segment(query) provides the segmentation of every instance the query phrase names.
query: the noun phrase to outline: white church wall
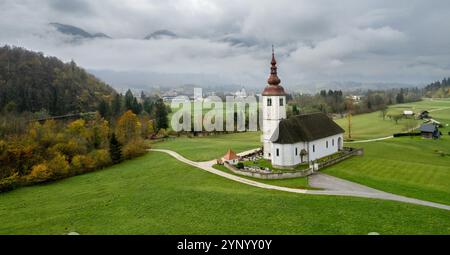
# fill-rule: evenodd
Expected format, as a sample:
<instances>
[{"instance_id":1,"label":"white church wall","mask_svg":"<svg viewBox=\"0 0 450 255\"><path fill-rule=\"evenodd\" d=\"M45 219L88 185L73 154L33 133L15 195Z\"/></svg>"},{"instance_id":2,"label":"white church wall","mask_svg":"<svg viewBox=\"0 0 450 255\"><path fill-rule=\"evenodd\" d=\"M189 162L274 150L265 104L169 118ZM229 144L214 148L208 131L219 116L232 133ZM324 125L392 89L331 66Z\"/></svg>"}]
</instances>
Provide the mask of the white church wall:
<instances>
[{"instance_id":1,"label":"white church wall","mask_svg":"<svg viewBox=\"0 0 450 255\"><path fill-rule=\"evenodd\" d=\"M341 145L342 147L343 139L343 134L340 134L336 135L320 139L308 143L309 160L315 160L335 153L338 152L339 148L339 137L341 140ZM328 149L327 146L327 141L328 143Z\"/></svg>"},{"instance_id":2,"label":"white church wall","mask_svg":"<svg viewBox=\"0 0 450 255\"><path fill-rule=\"evenodd\" d=\"M272 165L277 166L285 167L289 167L297 165L301 163L301 158L300 154L302 149L306 149L306 144L302 142L299 143L291 144L274 144L273 143L271 152L272 156ZM279 152L278 157L277 155L277 148Z\"/></svg>"}]
</instances>

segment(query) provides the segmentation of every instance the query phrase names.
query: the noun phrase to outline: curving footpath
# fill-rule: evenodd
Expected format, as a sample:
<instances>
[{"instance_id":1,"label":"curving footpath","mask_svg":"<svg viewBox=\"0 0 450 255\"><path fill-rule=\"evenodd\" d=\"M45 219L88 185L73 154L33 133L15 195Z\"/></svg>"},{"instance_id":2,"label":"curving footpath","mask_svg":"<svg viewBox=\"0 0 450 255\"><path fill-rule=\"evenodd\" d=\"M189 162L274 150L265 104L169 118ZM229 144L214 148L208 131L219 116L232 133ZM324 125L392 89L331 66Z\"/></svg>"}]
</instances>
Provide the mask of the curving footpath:
<instances>
[{"instance_id":1,"label":"curving footpath","mask_svg":"<svg viewBox=\"0 0 450 255\"><path fill-rule=\"evenodd\" d=\"M213 168L213 165L216 164L216 160L201 162L196 162L185 158L176 152L170 150L160 149L151 149L151 151L166 153L178 160L182 162L209 172L226 178L231 180L256 187L265 189L312 195L348 196L355 197L369 198L395 201L431 207L442 209L450 211L450 206L442 204L401 196L377 190L367 187L367 192L355 190L310 190L289 188L262 183L227 173ZM348 183L353 183L351 182L334 177L332 178ZM246 154L249 152L238 153L241 154ZM364 185L354 184L357 185L362 186ZM255 150L251 150L250 152Z\"/></svg>"}]
</instances>

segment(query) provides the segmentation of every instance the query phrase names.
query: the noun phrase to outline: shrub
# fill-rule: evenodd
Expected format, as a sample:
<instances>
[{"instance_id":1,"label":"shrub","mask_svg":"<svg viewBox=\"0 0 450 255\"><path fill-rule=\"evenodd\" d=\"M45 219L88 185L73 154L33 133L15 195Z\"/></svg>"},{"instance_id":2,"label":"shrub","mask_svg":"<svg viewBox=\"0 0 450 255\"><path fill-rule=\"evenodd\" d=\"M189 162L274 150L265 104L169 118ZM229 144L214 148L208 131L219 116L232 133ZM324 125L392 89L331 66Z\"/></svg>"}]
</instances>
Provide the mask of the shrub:
<instances>
[{"instance_id":1,"label":"shrub","mask_svg":"<svg viewBox=\"0 0 450 255\"><path fill-rule=\"evenodd\" d=\"M107 166L111 164L111 158L109 153L108 150L102 149L98 149L100 150L95 150L90 153L89 154L90 158L94 159L96 168L101 168Z\"/></svg>"},{"instance_id":2,"label":"shrub","mask_svg":"<svg viewBox=\"0 0 450 255\"><path fill-rule=\"evenodd\" d=\"M32 181L41 182L47 181L51 179L53 175L52 171L49 168L46 163L42 163L32 167L32 170L29 176L29 179L30 177Z\"/></svg>"},{"instance_id":3,"label":"shrub","mask_svg":"<svg viewBox=\"0 0 450 255\"><path fill-rule=\"evenodd\" d=\"M143 155L146 151L147 147L143 139L137 138L139 139L135 139L126 144L122 149L122 153L124 158L127 159L131 159L131 158Z\"/></svg>"},{"instance_id":4,"label":"shrub","mask_svg":"<svg viewBox=\"0 0 450 255\"><path fill-rule=\"evenodd\" d=\"M244 168L244 164L241 162L240 162L235 166L239 169L243 169Z\"/></svg>"},{"instance_id":5,"label":"shrub","mask_svg":"<svg viewBox=\"0 0 450 255\"><path fill-rule=\"evenodd\" d=\"M20 183L19 181L19 177L17 173L14 173L14 174L6 178L0 179L0 192L3 192L12 190L17 187Z\"/></svg>"},{"instance_id":6,"label":"shrub","mask_svg":"<svg viewBox=\"0 0 450 255\"><path fill-rule=\"evenodd\" d=\"M55 157L48 162L48 167L51 171L56 177L63 177L68 176L69 172L69 164L65 156L60 153L56 153Z\"/></svg>"}]
</instances>

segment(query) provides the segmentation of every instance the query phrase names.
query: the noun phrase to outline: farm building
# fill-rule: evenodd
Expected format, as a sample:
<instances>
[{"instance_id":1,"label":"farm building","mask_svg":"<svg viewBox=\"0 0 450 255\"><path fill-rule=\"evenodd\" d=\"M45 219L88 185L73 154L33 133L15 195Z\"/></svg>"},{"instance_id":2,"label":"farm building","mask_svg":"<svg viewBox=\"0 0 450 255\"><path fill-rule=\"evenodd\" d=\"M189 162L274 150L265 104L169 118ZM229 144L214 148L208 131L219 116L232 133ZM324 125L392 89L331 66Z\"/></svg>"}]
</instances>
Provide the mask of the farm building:
<instances>
[{"instance_id":1,"label":"farm building","mask_svg":"<svg viewBox=\"0 0 450 255\"><path fill-rule=\"evenodd\" d=\"M440 132L438 128L435 124L431 123L427 123L429 124L424 124L420 126L420 129L421 135L423 138L432 139L438 139L440 136Z\"/></svg>"},{"instance_id":2,"label":"farm building","mask_svg":"<svg viewBox=\"0 0 450 255\"><path fill-rule=\"evenodd\" d=\"M403 113L404 116L413 116L416 114L411 110L404 110Z\"/></svg>"},{"instance_id":3,"label":"farm building","mask_svg":"<svg viewBox=\"0 0 450 255\"><path fill-rule=\"evenodd\" d=\"M429 111L425 111L427 110L423 111L422 111L419 116L420 119L426 119L431 118L429 114Z\"/></svg>"}]
</instances>

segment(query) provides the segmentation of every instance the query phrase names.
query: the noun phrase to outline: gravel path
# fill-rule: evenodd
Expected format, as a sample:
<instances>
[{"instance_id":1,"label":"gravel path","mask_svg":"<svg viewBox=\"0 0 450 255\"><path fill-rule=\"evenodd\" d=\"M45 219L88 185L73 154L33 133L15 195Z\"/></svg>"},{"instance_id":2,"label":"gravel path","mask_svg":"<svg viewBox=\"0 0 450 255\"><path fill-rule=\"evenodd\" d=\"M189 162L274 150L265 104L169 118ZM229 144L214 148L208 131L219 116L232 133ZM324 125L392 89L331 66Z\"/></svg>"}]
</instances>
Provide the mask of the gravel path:
<instances>
[{"instance_id":1,"label":"gravel path","mask_svg":"<svg viewBox=\"0 0 450 255\"><path fill-rule=\"evenodd\" d=\"M315 195L346 196L368 198L388 200L396 201L438 208L450 211L450 206L402 196L380 191L361 185L349 182L335 177L328 176L328 180L332 180L332 184L326 184L334 187L337 190L313 190L297 189L271 185L254 181L215 169L213 166L216 162L215 160L204 162L197 162L189 160L185 158L176 152L162 149L151 149L150 151L167 153L178 160L182 162L228 179L245 184L260 188L283 191L287 192L304 194ZM327 177L321 177L323 186L326 181ZM246 152L239 154L245 154Z\"/></svg>"}]
</instances>

